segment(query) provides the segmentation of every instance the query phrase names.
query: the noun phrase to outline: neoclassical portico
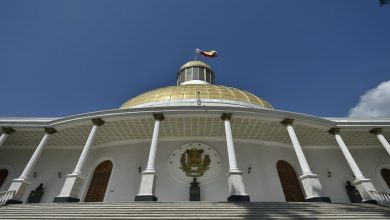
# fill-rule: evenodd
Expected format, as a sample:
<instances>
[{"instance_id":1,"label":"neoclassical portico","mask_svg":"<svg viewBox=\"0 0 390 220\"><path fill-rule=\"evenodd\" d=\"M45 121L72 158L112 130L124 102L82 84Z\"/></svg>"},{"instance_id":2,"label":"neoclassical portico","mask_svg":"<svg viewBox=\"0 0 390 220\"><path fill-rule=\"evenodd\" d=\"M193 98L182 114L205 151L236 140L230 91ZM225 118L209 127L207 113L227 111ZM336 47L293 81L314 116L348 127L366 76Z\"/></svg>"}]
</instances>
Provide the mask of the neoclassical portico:
<instances>
[{"instance_id":1,"label":"neoclassical portico","mask_svg":"<svg viewBox=\"0 0 390 220\"><path fill-rule=\"evenodd\" d=\"M232 114L230 113L223 113L220 119L224 121L226 141L228 155L229 165L229 170L227 174L228 180L229 190L230 196L228 197L228 201L250 201L250 198L248 194L246 194L245 188L242 176L242 171L238 168L233 138L231 126L231 122Z\"/></svg>"},{"instance_id":2,"label":"neoclassical portico","mask_svg":"<svg viewBox=\"0 0 390 220\"><path fill-rule=\"evenodd\" d=\"M158 198L155 195L156 179L155 162L158 144L158 141L160 129L160 124L165 118L163 114L159 113L153 115L155 121L152 138L149 154L148 161L146 169L142 172L142 176L141 181L139 192L135 197L135 201L157 201Z\"/></svg>"},{"instance_id":3,"label":"neoclassical portico","mask_svg":"<svg viewBox=\"0 0 390 220\"><path fill-rule=\"evenodd\" d=\"M340 134L340 128L333 128L329 130L330 134L334 135L335 138L339 146L353 173L355 177L355 179L353 183L357 188L363 200L363 202L370 203L376 203L375 199L370 191L375 191L375 188L370 179L367 178L363 176L363 174L343 140Z\"/></svg>"},{"instance_id":4,"label":"neoclassical portico","mask_svg":"<svg viewBox=\"0 0 390 220\"><path fill-rule=\"evenodd\" d=\"M87 159L88 159L98 127L103 125L105 122L100 118L92 119L93 126L84 147L77 163L74 170L71 174L67 175L65 182L59 195L54 198L54 202L79 202L80 200L79 196L80 192L80 188L82 183L85 178L82 174L82 171Z\"/></svg>"},{"instance_id":5,"label":"neoclassical portico","mask_svg":"<svg viewBox=\"0 0 390 220\"><path fill-rule=\"evenodd\" d=\"M313 202L330 202L330 198L326 195L321 184L319 180L319 176L313 173L310 168L302 149L292 125L295 120L286 118L281 123L286 126L289 135L295 152L297 156L298 162L299 162L302 174L299 178L303 186L306 197L306 201Z\"/></svg>"},{"instance_id":6,"label":"neoclassical portico","mask_svg":"<svg viewBox=\"0 0 390 220\"><path fill-rule=\"evenodd\" d=\"M45 133L39 144L28 162L19 178L13 180L11 186L9 187L9 191L15 191L14 197L10 200L7 201L7 203L22 203L22 198L24 195L30 182L28 180L30 176L32 171L39 160L39 158L43 151L51 135L55 134L57 132L56 129L48 127L44 129Z\"/></svg>"},{"instance_id":7,"label":"neoclassical portico","mask_svg":"<svg viewBox=\"0 0 390 220\"><path fill-rule=\"evenodd\" d=\"M390 134L390 119L372 119L324 118L275 109L265 100L247 91L222 85L215 85L215 74L210 66L200 61L189 61L177 71L177 85L169 86L146 92L128 100L120 108L64 117L50 118L0 118L0 167L15 178L15 171L23 173L11 183L12 179L5 181L6 187L16 192L14 201L21 202L26 196L26 191L42 182L46 188L44 202L79 202L89 190L97 168L104 161L111 165L101 197L103 201L187 201L192 177L186 173L206 173L203 177L197 176L204 201L288 201L285 190L286 184L282 183L277 164L282 160L293 174L288 177L294 180L294 190L305 193L306 201L349 202L344 183L355 177L354 183L362 196L364 202L374 202L370 191L387 189L386 182L376 169L381 166L390 168L390 147L387 138ZM36 171L41 175L28 180L30 173ZM32 149L34 153L25 167L25 161ZM187 151L198 153L190 160ZM44 149L48 156L39 157ZM38 160L42 166L34 167ZM184 178L177 178L176 171ZM67 160L62 154L75 160ZM63 163L52 163L60 159ZM69 173L64 179L62 173ZM42 137L43 128L46 134ZM148 156L143 155L148 150ZM29 181L33 182L29 188Z\"/></svg>"}]
</instances>

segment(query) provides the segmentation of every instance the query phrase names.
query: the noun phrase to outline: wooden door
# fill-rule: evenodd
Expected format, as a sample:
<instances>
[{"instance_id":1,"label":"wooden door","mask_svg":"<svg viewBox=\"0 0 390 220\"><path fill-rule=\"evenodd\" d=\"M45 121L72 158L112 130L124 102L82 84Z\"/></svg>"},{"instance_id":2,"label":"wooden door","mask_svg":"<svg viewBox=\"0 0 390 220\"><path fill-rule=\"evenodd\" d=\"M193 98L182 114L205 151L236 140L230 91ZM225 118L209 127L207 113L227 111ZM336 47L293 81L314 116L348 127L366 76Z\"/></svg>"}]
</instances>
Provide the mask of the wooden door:
<instances>
[{"instance_id":1,"label":"wooden door","mask_svg":"<svg viewBox=\"0 0 390 220\"><path fill-rule=\"evenodd\" d=\"M389 188L390 188L390 170L385 168L381 169L381 174L386 183Z\"/></svg>"},{"instance_id":2,"label":"wooden door","mask_svg":"<svg viewBox=\"0 0 390 220\"><path fill-rule=\"evenodd\" d=\"M6 169L0 169L0 186L1 188L6 179L8 175L8 170Z\"/></svg>"},{"instance_id":3,"label":"wooden door","mask_svg":"<svg viewBox=\"0 0 390 220\"><path fill-rule=\"evenodd\" d=\"M102 202L104 198L107 187L113 166L111 161L107 160L108 161L104 161L97 166L95 170L91 181L86 195L85 202Z\"/></svg>"},{"instance_id":4,"label":"wooden door","mask_svg":"<svg viewBox=\"0 0 390 220\"><path fill-rule=\"evenodd\" d=\"M305 201L299 182L294 169L293 168L290 164L284 161L281 160L277 162L277 169L280 180L286 200L287 201L291 201L298 202Z\"/></svg>"}]
</instances>

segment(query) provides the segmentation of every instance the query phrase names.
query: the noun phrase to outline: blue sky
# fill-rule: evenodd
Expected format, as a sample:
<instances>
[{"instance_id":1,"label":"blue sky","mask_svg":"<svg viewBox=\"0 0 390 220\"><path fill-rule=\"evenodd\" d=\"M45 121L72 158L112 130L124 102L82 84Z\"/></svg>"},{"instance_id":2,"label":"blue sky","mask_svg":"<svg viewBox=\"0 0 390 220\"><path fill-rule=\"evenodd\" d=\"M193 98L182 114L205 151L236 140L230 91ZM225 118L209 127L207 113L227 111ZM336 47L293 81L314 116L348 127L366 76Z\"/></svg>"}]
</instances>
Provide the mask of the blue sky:
<instances>
[{"instance_id":1,"label":"blue sky","mask_svg":"<svg viewBox=\"0 0 390 220\"><path fill-rule=\"evenodd\" d=\"M64 116L94 111L118 108L126 100L148 90L175 84L176 71L183 64L194 57L195 48L218 50L220 56L215 59L203 59L216 71L216 83L247 90L267 100L277 109L330 117L347 117L353 107L366 98L372 101L367 91L376 92L382 96L373 95L376 102L380 102L378 106L390 106L390 89L375 90L379 84L390 80L390 6L380 7L377 0L315 1L311 0L225 1L60 1L0 1L0 85L1 91L0 116Z\"/></svg>"}]
</instances>

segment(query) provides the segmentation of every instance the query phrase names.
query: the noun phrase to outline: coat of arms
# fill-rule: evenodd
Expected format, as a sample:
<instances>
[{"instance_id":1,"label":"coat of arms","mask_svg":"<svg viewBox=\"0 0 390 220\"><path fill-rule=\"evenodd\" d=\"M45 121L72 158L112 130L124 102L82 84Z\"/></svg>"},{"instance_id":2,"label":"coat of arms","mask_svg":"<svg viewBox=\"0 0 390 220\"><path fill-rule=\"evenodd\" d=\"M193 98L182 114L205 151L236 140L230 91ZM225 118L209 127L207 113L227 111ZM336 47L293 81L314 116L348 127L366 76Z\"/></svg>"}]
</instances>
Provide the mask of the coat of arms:
<instances>
[{"instance_id":1,"label":"coat of arms","mask_svg":"<svg viewBox=\"0 0 390 220\"><path fill-rule=\"evenodd\" d=\"M180 159L181 166L180 169L181 169L185 172L187 176L192 177L198 177L203 176L204 172L208 170L211 161L210 160L210 156L207 154L203 155L204 150L202 149L190 148L192 149L187 149L182 155Z\"/></svg>"}]
</instances>

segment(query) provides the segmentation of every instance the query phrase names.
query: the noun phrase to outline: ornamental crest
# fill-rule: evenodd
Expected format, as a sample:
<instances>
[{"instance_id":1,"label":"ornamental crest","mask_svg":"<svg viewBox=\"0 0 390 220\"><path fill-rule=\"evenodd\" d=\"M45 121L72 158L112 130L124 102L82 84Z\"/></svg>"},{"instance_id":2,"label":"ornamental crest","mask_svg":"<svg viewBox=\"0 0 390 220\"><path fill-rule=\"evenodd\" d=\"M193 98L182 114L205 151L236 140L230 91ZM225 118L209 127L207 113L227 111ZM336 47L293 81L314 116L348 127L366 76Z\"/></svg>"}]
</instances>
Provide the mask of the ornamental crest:
<instances>
[{"instance_id":1,"label":"ornamental crest","mask_svg":"<svg viewBox=\"0 0 390 220\"><path fill-rule=\"evenodd\" d=\"M181 165L180 169L182 169L184 173L185 172L187 176L192 177L198 177L203 176L204 172L205 172L209 169L210 161L211 163L210 156L207 154L203 155L204 150L202 149L190 148L192 149L187 149L181 156L180 161Z\"/></svg>"}]
</instances>

